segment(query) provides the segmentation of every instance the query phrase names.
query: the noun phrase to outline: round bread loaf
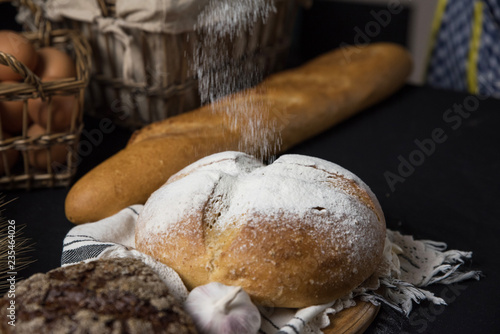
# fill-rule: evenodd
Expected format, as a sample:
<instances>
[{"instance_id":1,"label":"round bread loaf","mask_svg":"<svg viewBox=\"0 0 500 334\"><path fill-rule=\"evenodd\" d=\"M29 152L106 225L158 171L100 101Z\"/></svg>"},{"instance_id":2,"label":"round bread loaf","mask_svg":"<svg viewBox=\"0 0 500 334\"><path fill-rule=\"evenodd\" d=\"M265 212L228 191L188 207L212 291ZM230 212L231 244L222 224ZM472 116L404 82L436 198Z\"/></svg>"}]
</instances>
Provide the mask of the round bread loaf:
<instances>
[{"instance_id":1,"label":"round bread loaf","mask_svg":"<svg viewBox=\"0 0 500 334\"><path fill-rule=\"evenodd\" d=\"M121 259L100 260L54 269L45 274L36 274L17 284L14 298L10 298L7 293L0 301L0 315L3 320L0 324L0 333L59 333L113 334L122 333L154 333L197 333L192 320L183 310L180 304L169 294L166 286L153 271L139 260L123 258ZM13 320L7 316L11 315L9 308L11 301L15 301L14 326L7 322Z\"/></svg>"},{"instance_id":2,"label":"round bread loaf","mask_svg":"<svg viewBox=\"0 0 500 334\"><path fill-rule=\"evenodd\" d=\"M138 219L136 230L136 248L175 269L189 289L211 282L219 282L227 285L242 286L255 302L267 306L296 308L326 303L345 295L359 285L373 273L381 259L385 240L385 219L378 201L367 185L352 173L337 165L321 159L298 155L284 155L268 166L248 155L237 152L224 152L204 158L173 175L166 184L151 195Z\"/></svg>"}]
</instances>

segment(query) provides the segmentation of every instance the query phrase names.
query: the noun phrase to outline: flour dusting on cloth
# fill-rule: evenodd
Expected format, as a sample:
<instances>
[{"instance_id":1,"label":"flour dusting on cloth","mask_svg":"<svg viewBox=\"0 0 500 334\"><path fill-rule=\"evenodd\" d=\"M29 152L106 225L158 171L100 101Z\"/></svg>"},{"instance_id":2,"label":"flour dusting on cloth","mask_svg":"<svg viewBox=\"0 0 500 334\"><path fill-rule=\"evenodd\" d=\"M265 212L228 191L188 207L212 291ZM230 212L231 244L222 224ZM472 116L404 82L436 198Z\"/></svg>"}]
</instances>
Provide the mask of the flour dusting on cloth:
<instances>
[{"instance_id":1,"label":"flour dusting on cloth","mask_svg":"<svg viewBox=\"0 0 500 334\"><path fill-rule=\"evenodd\" d=\"M355 305L355 297L377 305L384 303L407 315L411 312L413 304L425 300L438 304L445 304L444 300L435 296L424 287L433 284L449 284L469 279L479 279L480 271L461 271L461 266L466 260L471 258L472 253L455 250L446 250L446 243L424 240L416 240L412 237L387 229L387 234L383 259L375 274L347 296L323 305L313 306L302 309L280 309L260 308L262 319L261 333L269 334L274 333L286 334L309 333L322 333L321 329L327 327L330 323L328 316ZM150 257L135 250L135 225L138 217L143 209L143 205L133 205L112 216L97 222L79 225L71 229L64 240L62 256L62 265L64 266L106 258L125 257L132 257L140 259L153 268L167 285L175 297L183 302L187 296L188 291L175 271ZM374 291L384 291L379 294Z\"/></svg>"}]
</instances>

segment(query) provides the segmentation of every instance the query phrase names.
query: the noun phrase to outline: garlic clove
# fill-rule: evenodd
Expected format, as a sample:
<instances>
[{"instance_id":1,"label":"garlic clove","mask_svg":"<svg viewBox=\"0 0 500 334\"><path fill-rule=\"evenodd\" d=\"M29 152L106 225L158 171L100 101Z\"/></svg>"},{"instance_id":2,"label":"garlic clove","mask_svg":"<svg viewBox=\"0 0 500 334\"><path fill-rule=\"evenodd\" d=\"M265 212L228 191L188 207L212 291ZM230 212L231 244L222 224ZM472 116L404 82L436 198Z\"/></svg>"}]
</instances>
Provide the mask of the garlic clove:
<instances>
[{"instance_id":1,"label":"garlic clove","mask_svg":"<svg viewBox=\"0 0 500 334\"><path fill-rule=\"evenodd\" d=\"M254 334L259 331L261 323L261 317L257 308L252 302L249 296L241 287L229 286L220 283L214 282L196 288L191 291L186 300L184 306L186 310L192 317L199 331L204 334Z\"/></svg>"}]
</instances>

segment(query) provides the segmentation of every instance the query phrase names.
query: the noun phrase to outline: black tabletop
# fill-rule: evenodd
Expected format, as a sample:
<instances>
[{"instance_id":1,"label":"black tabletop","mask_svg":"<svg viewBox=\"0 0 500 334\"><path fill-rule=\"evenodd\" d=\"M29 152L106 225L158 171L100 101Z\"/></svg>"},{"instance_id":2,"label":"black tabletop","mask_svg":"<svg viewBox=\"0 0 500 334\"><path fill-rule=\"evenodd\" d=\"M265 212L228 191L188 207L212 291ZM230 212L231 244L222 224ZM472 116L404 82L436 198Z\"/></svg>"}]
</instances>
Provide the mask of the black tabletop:
<instances>
[{"instance_id":1,"label":"black tabletop","mask_svg":"<svg viewBox=\"0 0 500 334\"><path fill-rule=\"evenodd\" d=\"M449 248L473 251L473 259L464 268L480 269L485 275L480 281L467 281L447 286L437 285L429 289L443 298L449 303L446 307L424 303L416 306L408 319L384 306L367 333L495 333L500 331L500 294L497 284L499 280L500 249L498 238L500 234L500 207L497 203L500 198L500 130L500 100L486 99L465 94L422 87L407 86L392 97L287 152L315 156L332 161L354 172L370 186L379 199L385 213L388 227L419 239L429 239L447 242ZM64 201L68 188L4 192L5 200L16 199L4 207L4 217L15 220L17 225L25 225L24 235L36 243L30 257L36 261L18 274L25 277L37 272L44 272L59 266L63 237L73 225L64 217ZM124 146L131 132L119 128L105 136L102 143L94 147L91 153L82 159L77 178L104 159ZM98 127L98 120L86 118L86 132Z\"/></svg>"}]
</instances>

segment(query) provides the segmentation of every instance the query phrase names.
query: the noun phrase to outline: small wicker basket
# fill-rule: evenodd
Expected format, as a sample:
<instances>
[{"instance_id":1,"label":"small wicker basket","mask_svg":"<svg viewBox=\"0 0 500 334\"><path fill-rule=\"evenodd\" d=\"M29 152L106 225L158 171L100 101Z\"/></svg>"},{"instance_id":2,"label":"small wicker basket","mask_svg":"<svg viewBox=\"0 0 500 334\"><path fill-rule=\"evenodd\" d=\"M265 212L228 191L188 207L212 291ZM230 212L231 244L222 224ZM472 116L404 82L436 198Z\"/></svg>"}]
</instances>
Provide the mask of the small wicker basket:
<instances>
[{"instance_id":1,"label":"small wicker basket","mask_svg":"<svg viewBox=\"0 0 500 334\"><path fill-rule=\"evenodd\" d=\"M23 126L20 132L10 136L3 130L0 116L0 173L0 189L20 189L43 188L69 185L78 165L78 142L83 129L83 110L85 90L89 80L91 65L91 56L90 47L86 39L77 32L65 29L21 33L32 42L36 49L48 46L60 49L71 55L75 62L76 68L76 77L46 82L42 82L40 78L14 57L4 52L0 52L0 64L8 66L24 78L23 82L15 83L1 83L0 88L0 102L9 101L23 101ZM64 130L56 131L51 129L53 109L53 100L58 96L74 96L75 101L72 105L70 127ZM40 98L47 103L48 113L47 125L44 129L44 133L36 136L28 136L28 129L31 121L28 112L28 104L30 100ZM64 151L66 157L65 161L54 161L52 149L56 146ZM46 161L46 168L34 167L33 161L35 156L43 155L42 161ZM14 155L17 162L13 165L12 159Z\"/></svg>"},{"instance_id":2,"label":"small wicker basket","mask_svg":"<svg viewBox=\"0 0 500 334\"><path fill-rule=\"evenodd\" d=\"M135 28L124 28L124 33L140 46L140 51L143 62L140 66L141 73L146 73L146 80L124 79L123 64L120 60L126 50L123 41L111 32L103 32L98 23L79 21L65 17L61 22L49 22L55 27L62 27L80 31L90 43L93 55L93 67L87 97L87 112L94 116L110 118L116 123L133 129L198 107L201 103L198 91L198 83L190 65L199 40L203 38L195 31L189 31L176 34L162 32L154 33ZM266 75L283 68L291 42L291 38L297 11L301 4L308 4L311 0L274 0L276 11L271 13L265 23L260 20L254 26L252 31L247 31L242 37L235 40L227 38L227 47L235 57L241 58L242 66L249 64L256 65ZM96 0L101 11L101 17L117 20L115 6L116 0ZM22 0L20 6L29 6L34 0ZM37 27L41 18L32 18L32 26Z\"/></svg>"}]
</instances>

